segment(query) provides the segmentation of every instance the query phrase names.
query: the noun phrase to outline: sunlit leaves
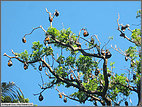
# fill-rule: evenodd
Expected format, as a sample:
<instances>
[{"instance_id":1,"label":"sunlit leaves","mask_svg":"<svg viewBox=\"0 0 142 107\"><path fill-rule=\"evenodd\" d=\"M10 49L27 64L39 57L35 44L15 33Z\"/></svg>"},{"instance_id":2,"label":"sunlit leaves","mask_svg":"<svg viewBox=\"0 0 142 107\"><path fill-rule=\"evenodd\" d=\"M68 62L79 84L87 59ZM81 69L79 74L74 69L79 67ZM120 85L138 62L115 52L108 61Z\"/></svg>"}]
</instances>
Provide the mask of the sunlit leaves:
<instances>
[{"instance_id":1,"label":"sunlit leaves","mask_svg":"<svg viewBox=\"0 0 142 107\"><path fill-rule=\"evenodd\" d=\"M109 39L112 40L113 40L113 36L110 36Z\"/></svg>"},{"instance_id":2,"label":"sunlit leaves","mask_svg":"<svg viewBox=\"0 0 142 107\"><path fill-rule=\"evenodd\" d=\"M140 10L138 10L137 13L136 19L137 18L141 17L142 11Z\"/></svg>"},{"instance_id":3,"label":"sunlit leaves","mask_svg":"<svg viewBox=\"0 0 142 107\"><path fill-rule=\"evenodd\" d=\"M90 83L87 83L83 82L83 85L86 89L91 91L92 90L97 90L98 85L98 81L95 77L94 79L90 79L89 82Z\"/></svg>"},{"instance_id":4,"label":"sunlit leaves","mask_svg":"<svg viewBox=\"0 0 142 107\"><path fill-rule=\"evenodd\" d=\"M27 50L23 51L25 52L21 52L21 53L17 55L22 59L24 60L22 61L28 61L29 57L28 59L29 55Z\"/></svg>"},{"instance_id":5,"label":"sunlit leaves","mask_svg":"<svg viewBox=\"0 0 142 107\"><path fill-rule=\"evenodd\" d=\"M115 63L116 62L110 62L110 66L113 66Z\"/></svg>"},{"instance_id":6,"label":"sunlit leaves","mask_svg":"<svg viewBox=\"0 0 142 107\"><path fill-rule=\"evenodd\" d=\"M40 44L39 40L38 42L33 42L33 47L32 45L33 53L32 54L33 60L37 60L39 58L44 56L45 54L47 56L52 54L53 53L53 49L50 47L44 47L42 46L44 45Z\"/></svg>"},{"instance_id":7,"label":"sunlit leaves","mask_svg":"<svg viewBox=\"0 0 142 107\"><path fill-rule=\"evenodd\" d=\"M39 49L43 47L42 43L41 45L39 41L37 42L33 42L33 44L32 48L34 51L38 49L39 50L41 50Z\"/></svg>"},{"instance_id":8,"label":"sunlit leaves","mask_svg":"<svg viewBox=\"0 0 142 107\"><path fill-rule=\"evenodd\" d=\"M8 83L2 82L2 87L1 88L2 90L1 95L3 104L4 102L9 103L16 103L20 102L25 103L27 102L27 104L29 100L24 98L24 96L20 88L19 88L15 85L16 84L12 82L10 83L11 82Z\"/></svg>"},{"instance_id":9,"label":"sunlit leaves","mask_svg":"<svg viewBox=\"0 0 142 107\"><path fill-rule=\"evenodd\" d=\"M136 46L132 47L131 45L126 51L126 54L130 54L129 55L132 59L133 60L139 56L135 53L137 52Z\"/></svg>"},{"instance_id":10,"label":"sunlit leaves","mask_svg":"<svg viewBox=\"0 0 142 107\"><path fill-rule=\"evenodd\" d=\"M47 31L47 34L52 35L56 36L55 37L59 35L60 35L60 31L53 27L49 27Z\"/></svg>"},{"instance_id":11,"label":"sunlit leaves","mask_svg":"<svg viewBox=\"0 0 142 107\"><path fill-rule=\"evenodd\" d=\"M55 28L51 27L53 28L49 27L47 31L47 34L45 35L51 35L53 39L54 38L55 38L61 42L68 44L71 44L72 41L72 46L75 40L76 42L76 38L77 36L69 29L71 28L65 29L64 28L60 31ZM65 48L68 48L64 46L59 45L61 44L55 43L54 42L54 46ZM55 40L51 39L51 43L52 42Z\"/></svg>"},{"instance_id":12,"label":"sunlit leaves","mask_svg":"<svg viewBox=\"0 0 142 107\"><path fill-rule=\"evenodd\" d=\"M64 56L60 55L57 60L58 63L60 64L64 64Z\"/></svg>"},{"instance_id":13,"label":"sunlit leaves","mask_svg":"<svg viewBox=\"0 0 142 107\"><path fill-rule=\"evenodd\" d=\"M141 44L141 36L140 36L141 35L141 30L140 29L135 29L132 31L132 35L131 35L132 40L134 40L137 44L136 44L138 47ZM139 45L138 44L139 44Z\"/></svg>"},{"instance_id":14,"label":"sunlit leaves","mask_svg":"<svg viewBox=\"0 0 142 107\"><path fill-rule=\"evenodd\" d=\"M84 73L90 69L94 70L93 69L93 67L96 67L97 65L97 64L93 62L92 58L88 56L80 55L76 62L76 66L78 67L80 71L84 71L82 72Z\"/></svg>"},{"instance_id":15,"label":"sunlit leaves","mask_svg":"<svg viewBox=\"0 0 142 107\"><path fill-rule=\"evenodd\" d=\"M40 44L39 40L38 42L33 42L32 51L33 49L32 54L28 54L28 51L26 50L23 52L19 54L17 54L22 60L23 58L23 61L33 60L37 60L45 55L47 56L53 54L53 49L50 47L44 47L42 46L44 45Z\"/></svg>"},{"instance_id":16,"label":"sunlit leaves","mask_svg":"<svg viewBox=\"0 0 142 107\"><path fill-rule=\"evenodd\" d=\"M130 93L130 91L128 87L127 86L126 77L123 75L125 74L119 75L116 74L115 77L111 77L110 88L108 96L113 100L116 100L116 95L117 97L118 93L123 93L123 95L128 96Z\"/></svg>"},{"instance_id":17,"label":"sunlit leaves","mask_svg":"<svg viewBox=\"0 0 142 107\"><path fill-rule=\"evenodd\" d=\"M87 95L83 92L78 92L80 91L76 92L70 95L71 96L74 98L78 98L80 102L80 103L84 103L82 102L85 98L86 100Z\"/></svg>"},{"instance_id":18,"label":"sunlit leaves","mask_svg":"<svg viewBox=\"0 0 142 107\"><path fill-rule=\"evenodd\" d=\"M65 77L67 76L67 72L65 72L69 69L65 68L65 66L57 66L59 67L55 68L55 71L58 76Z\"/></svg>"},{"instance_id":19,"label":"sunlit leaves","mask_svg":"<svg viewBox=\"0 0 142 107\"><path fill-rule=\"evenodd\" d=\"M70 56L68 57L67 57L65 61L65 65L67 66L71 65L69 66L73 66L75 62L75 57Z\"/></svg>"}]
</instances>

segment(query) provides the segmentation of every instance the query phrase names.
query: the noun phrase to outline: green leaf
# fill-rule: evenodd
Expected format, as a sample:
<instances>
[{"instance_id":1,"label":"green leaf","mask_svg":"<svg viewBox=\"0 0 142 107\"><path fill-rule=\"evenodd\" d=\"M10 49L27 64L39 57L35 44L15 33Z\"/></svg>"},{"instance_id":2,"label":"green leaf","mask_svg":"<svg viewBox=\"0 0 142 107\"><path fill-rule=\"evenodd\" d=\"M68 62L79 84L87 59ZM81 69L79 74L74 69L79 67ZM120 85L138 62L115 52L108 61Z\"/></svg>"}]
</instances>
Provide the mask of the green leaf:
<instances>
[{"instance_id":1,"label":"green leaf","mask_svg":"<svg viewBox=\"0 0 142 107\"><path fill-rule=\"evenodd\" d=\"M116 62L110 62L110 66L113 66L115 63Z\"/></svg>"}]
</instances>

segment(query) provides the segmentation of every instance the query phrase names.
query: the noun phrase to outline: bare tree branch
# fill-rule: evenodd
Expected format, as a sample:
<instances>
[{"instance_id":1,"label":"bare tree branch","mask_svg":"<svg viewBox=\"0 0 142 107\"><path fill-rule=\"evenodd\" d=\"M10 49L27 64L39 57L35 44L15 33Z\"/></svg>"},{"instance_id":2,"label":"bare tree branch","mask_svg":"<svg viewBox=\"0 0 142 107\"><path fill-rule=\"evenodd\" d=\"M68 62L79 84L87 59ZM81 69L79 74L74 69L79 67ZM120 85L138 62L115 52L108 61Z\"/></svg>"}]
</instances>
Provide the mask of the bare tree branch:
<instances>
[{"instance_id":1,"label":"bare tree branch","mask_svg":"<svg viewBox=\"0 0 142 107\"><path fill-rule=\"evenodd\" d=\"M134 41L127 37L121 30L119 26L124 26L122 24L118 24L120 23L118 22L120 18L119 13L118 14L118 20L117 18L118 29L117 30L121 32L122 35L123 33L123 37L127 39L129 41L136 44L137 45L141 45L141 43ZM132 32L133 34L133 32L128 26L128 30Z\"/></svg>"},{"instance_id":2,"label":"bare tree branch","mask_svg":"<svg viewBox=\"0 0 142 107\"><path fill-rule=\"evenodd\" d=\"M95 36L99 43L99 47L101 44L101 42L99 40L97 35L92 35Z\"/></svg>"},{"instance_id":3,"label":"bare tree branch","mask_svg":"<svg viewBox=\"0 0 142 107\"><path fill-rule=\"evenodd\" d=\"M38 26L40 27L33 28L33 30L29 33L24 35L24 37L27 35L29 35L33 33L33 31L39 28L40 28L45 32L46 32L43 28L42 26Z\"/></svg>"},{"instance_id":4,"label":"bare tree branch","mask_svg":"<svg viewBox=\"0 0 142 107\"><path fill-rule=\"evenodd\" d=\"M79 100L66 95L67 94L62 93L56 88L55 88L57 91L63 95L68 98L79 102Z\"/></svg>"}]
</instances>

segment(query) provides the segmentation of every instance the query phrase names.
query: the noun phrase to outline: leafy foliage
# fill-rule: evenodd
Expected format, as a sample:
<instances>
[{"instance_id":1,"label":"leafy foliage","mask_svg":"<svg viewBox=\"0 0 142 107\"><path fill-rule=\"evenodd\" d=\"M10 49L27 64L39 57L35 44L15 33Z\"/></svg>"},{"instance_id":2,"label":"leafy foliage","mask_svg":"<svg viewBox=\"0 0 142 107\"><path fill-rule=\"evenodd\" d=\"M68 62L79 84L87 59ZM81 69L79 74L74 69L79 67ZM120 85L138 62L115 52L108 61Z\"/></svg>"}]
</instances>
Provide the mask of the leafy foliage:
<instances>
[{"instance_id":1,"label":"leafy foliage","mask_svg":"<svg viewBox=\"0 0 142 107\"><path fill-rule=\"evenodd\" d=\"M88 73L90 72L89 71L93 70L93 67L97 67L97 62L94 63L91 57L82 55L80 55L76 62L76 66L78 67L80 71L83 71L83 73L87 73L86 72ZM87 72L87 71L88 71L88 72Z\"/></svg>"},{"instance_id":2,"label":"leafy foliage","mask_svg":"<svg viewBox=\"0 0 142 107\"><path fill-rule=\"evenodd\" d=\"M1 100L2 103L29 103L29 99L28 98L24 98L24 96L20 88L19 88L14 84L16 83L10 82L12 83L8 82L10 83L2 82L1 85L2 86L1 89L2 89ZM38 105L33 105L36 106Z\"/></svg>"},{"instance_id":3,"label":"leafy foliage","mask_svg":"<svg viewBox=\"0 0 142 107\"><path fill-rule=\"evenodd\" d=\"M140 29L134 29L132 32L131 38L133 38L131 39L138 43L140 44L141 42L141 33ZM138 46L141 46L139 45L135 44Z\"/></svg>"},{"instance_id":4,"label":"leafy foliage","mask_svg":"<svg viewBox=\"0 0 142 107\"><path fill-rule=\"evenodd\" d=\"M86 100L91 101L100 101L101 103L105 102L108 106L109 104L109 98L114 104L118 104L118 100L122 100L119 95L123 95L123 97L128 98L128 97L133 90L139 94L137 90L139 89L140 79L141 74L140 71L141 67L140 58L139 48L141 43L141 33L140 29L136 29L132 30L131 39L126 38L133 43L135 43L135 46L129 46L127 50L125 50L124 56L129 58L130 60L130 68L128 76L126 73L119 75L118 74L113 72L115 62L110 62L110 64L111 70L107 65L107 61L110 59L106 57L108 54L111 54L108 49L108 51L104 50L104 53L100 52L101 46L96 44L94 44L94 37L93 39L91 35L91 39L89 43L86 39L83 40L87 41L86 46L88 45L90 49L91 47L94 48L99 52L97 53L95 52L91 54L91 52L86 52L81 46L77 44L79 36L78 36L69 29L71 28L59 30L53 27L49 27L47 31L46 30L45 38L49 39L45 39L44 42L45 47L38 41L33 43L32 49L32 53L30 55L27 50L21 53L16 53L17 57L19 58L25 62L36 63L36 62L43 63L43 60L39 60L44 57L44 61L48 61L49 62L45 64L47 65L41 67L45 67L45 71L51 71L45 74L50 78L48 79L53 79L53 81L47 81L47 83L42 85L44 86L40 89L44 89L40 94L48 87L51 88L55 84L58 86L62 85L68 88L71 86L80 89L70 95L72 98L81 103L85 103ZM54 57L55 55L55 50L53 53L53 50L51 46L48 45L52 44L56 47L60 48L65 51L71 53L63 56L62 51L60 56L56 58ZM10 95L3 94L4 97L1 99L4 101L15 101L13 97L14 96L15 98L15 93L10 94L11 97L7 97ZM16 102L17 100L22 102L26 100L27 103L26 99L18 93L18 97L16 97ZM91 98L91 95L98 98L92 100L88 100L88 97ZM53 58L52 65L50 64L49 58ZM123 31L124 33L124 29L128 28L130 26L126 25L128 26L123 26ZM137 16L138 18L141 11L138 11ZM109 41L114 39L112 38L114 37L109 37ZM53 68L54 60L56 64ZM77 46L78 48L79 49L75 50ZM123 33L121 31L121 34L125 34ZM135 75L137 77L132 77ZM103 64L100 62L103 61ZM45 58L44 56L46 56L46 60ZM56 81L54 84L54 80ZM107 41L106 46L108 43ZM102 64L102 66L99 65Z\"/></svg>"},{"instance_id":5,"label":"leafy foliage","mask_svg":"<svg viewBox=\"0 0 142 107\"><path fill-rule=\"evenodd\" d=\"M20 88L19 88L14 84L16 83L11 82L13 83L10 83L2 82L1 86L3 87L1 87L2 91L2 95L1 93L2 98L2 102L14 102L12 103L16 102L15 103L22 102L25 103L23 102L27 103L29 100L30 99L25 99L23 94Z\"/></svg>"},{"instance_id":6,"label":"leafy foliage","mask_svg":"<svg viewBox=\"0 0 142 107\"><path fill-rule=\"evenodd\" d=\"M142 11L140 10L138 10L137 13L136 19L137 18L141 17Z\"/></svg>"}]
</instances>

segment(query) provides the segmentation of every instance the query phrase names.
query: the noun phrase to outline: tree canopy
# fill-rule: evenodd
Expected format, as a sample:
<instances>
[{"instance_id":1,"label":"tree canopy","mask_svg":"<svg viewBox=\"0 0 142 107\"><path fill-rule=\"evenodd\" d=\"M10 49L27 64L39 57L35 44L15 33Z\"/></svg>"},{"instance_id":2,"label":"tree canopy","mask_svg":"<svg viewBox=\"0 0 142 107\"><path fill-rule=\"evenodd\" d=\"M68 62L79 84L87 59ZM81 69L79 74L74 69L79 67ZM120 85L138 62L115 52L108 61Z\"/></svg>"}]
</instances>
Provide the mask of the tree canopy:
<instances>
[{"instance_id":1,"label":"tree canopy","mask_svg":"<svg viewBox=\"0 0 142 107\"><path fill-rule=\"evenodd\" d=\"M2 93L1 94L1 99L2 103L19 103L17 102L22 103L28 103L29 101L29 99L28 98L24 98L24 95L20 88L13 82L5 83L7 82L2 82L1 84L2 88L1 86Z\"/></svg>"},{"instance_id":2,"label":"tree canopy","mask_svg":"<svg viewBox=\"0 0 142 107\"><path fill-rule=\"evenodd\" d=\"M11 50L14 56L10 56L5 53L3 54L9 58L8 63L8 67L12 66L12 60L13 58L17 59L20 63L22 63L25 70L31 65L35 70L44 71L46 72L40 72L45 74L51 81L44 82L41 76L42 82L41 86L40 83L41 92L33 95L38 95L40 102L45 98L42 94L44 91L55 86L55 88L59 93L59 98L64 97L63 101L67 104L67 99L71 99L77 101L81 103L85 103L87 101L91 102L95 105L119 105L123 102L127 107L128 103L128 97L132 92L136 92L138 96L138 106L141 98L140 94L141 64L141 58L142 54L140 50L141 50L141 29L131 29L129 24L124 25L119 22L120 17L118 13L118 17L117 21L118 27L117 29L120 33L120 37L124 38L125 42L127 40L136 46L131 46L126 50L122 50L116 46L111 46L111 48L117 51L125 57L125 61L130 60L130 66L128 68L129 74L124 73L119 76L115 71L115 62L108 63L108 59L109 61L113 55L110 50L105 48L112 39L113 41L113 37L110 37L107 43L103 47L97 35L90 35L87 28L81 28L78 35L72 32L71 28L64 28L60 30L53 27L52 24L55 18L60 16L60 13L56 10L52 15L46 8L46 11L49 15L49 19L50 25L46 31L42 26L35 28L29 33L24 35L21 42L26 43L28 39L28 36L32 36L31 34L35 31L33 30L42 29L45 34L45 38L41 44L39 41L34 42L31 48L33 52L29 53L27 49L26 51L19 53L17 53ZM68 95L64 91L64 93L57 89L62 85L66 88L74 87L75 92ZM125 30L130 31L132 35L126 36ZM62 50L59 52L53 49L53 47L56 47ZM138 12L136 17L140 19L141 11ZM90 40L85 39L89 35ZM111 68L108 67L110 64ZM84 41L85 43L80 42ZM65 55L64 53L68 53Z\"/></svg>"}]
</instances>

